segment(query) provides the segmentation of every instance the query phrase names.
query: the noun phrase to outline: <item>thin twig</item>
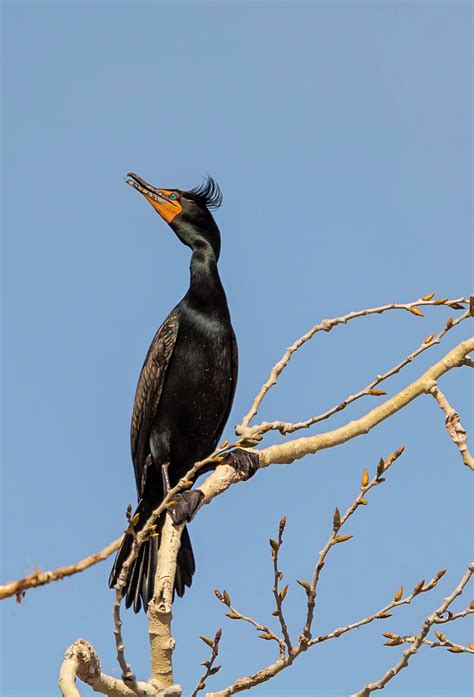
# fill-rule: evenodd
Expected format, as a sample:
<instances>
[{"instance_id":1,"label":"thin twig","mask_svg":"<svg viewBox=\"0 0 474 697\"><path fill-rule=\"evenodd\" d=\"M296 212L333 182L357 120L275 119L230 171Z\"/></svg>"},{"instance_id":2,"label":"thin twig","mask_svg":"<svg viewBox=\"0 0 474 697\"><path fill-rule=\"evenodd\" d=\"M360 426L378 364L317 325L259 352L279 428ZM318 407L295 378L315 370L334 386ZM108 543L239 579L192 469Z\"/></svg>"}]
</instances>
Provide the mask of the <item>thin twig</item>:
<instances>
[{"instance_id":1,"label":"thin twig","mask_svg":"<svg viewBox=\"0 0 474 697\"><path fill-rule=\"evenodd\" d=\"M208 693L206 697L227 697L248 689L271 679L280 672L291 665L298 656L314 645L339 637L344 634L359 628L376 620L382 620L391 617L391 610L400 606L410 604L415 597L433 589L447 570L441 569L426 585L423 580L417 584L411 593L403 597L398 589L395 594L393 600L378 611L355 622L335 629L329 633L312 638L309 642L300 642L297 647L294 647L291 656L282 656L274 663L250 676L238 679L231 685L221 691Z\"/></svg>"},{"instance_id":2,"label":"thin twig","mask_svg":"<svg viewBox=\"0 0 474 697\"><path fill-rule=\"evenodd\" d=\"M381 313L392 310L404 310L419 316L424 316L418 308L422 306L433 305L439 305L448 306L454 309L464 309L464 305L470 301L463 297L452 300L442 298L434 300L434 294L423 296L429 300L421 298L415 301L403 304L399 303L393 303L377 307L349 313L340 317L325 320L313 327L290 346L279 361L273 367L269 376L256 397L249 411L242 420L241 424L236 427L236 433L241 436L253 437L252 429L248 428L250 423L257 413L262 402L267 393L276 383L281 373L288 364L293 354L317 333L322 331L329 332L337 325L344 324L353 319Z\"/></svg>"},{"instance_id":3,"label":"thin twig","mask_svg":"<svg viewBox=\"0 0 474 697\"><path fill-rule=\"evenodd\" d=\"M278 617L289 657L291 657L293 652L292 644L287 625L283 611L283 604L289 585L285 585L280 591L279 584L283 577L283 575L278 566L279 556L279 551L283 542L283 534L286 523L286 517L282 517L279 524L277 540L270 539L270 544L272 556L274 573L274 578L273 593L276 604L276 609L272 614Z\"/></svg>"},{"instance_id":4,"label":"thin twig","mask_svg":"<svg viewBox=\"0 0 474 697\"><path fill-rule=\"evenodd\" d=\"M455 613L448 611L445 616L438 616L435 621L435 624L442 624L458 620L474 613L474 599L470 604L465 610Z\"/></svg>"},{"instance_id":5,"label":"thin twig","mask_svg":"<svg viewBox=\"0 0 474 697\"><path fill-rule=\"evenodd\" d=\"M122 622L120 615L120 609L122 597L122 591L116 591L115 595L113 608L114 626L114 632L117 655L117 660L121 669L122 679L129 689L135 694L138 692L138 686L135 674L133 673L130 664L126 661L124 644L121 630Z\"/></svg>"},{"instance_id":6,"label":"thin twig","mask_svg":"<svg viewBox=\"0 0 474 697\"><path fill-rule=\"evenodd\" d=\"M347 521L361 505L368 505L364 497L369 490L385 481L383 476L394 461L400 457L404 450L403 446L394 451L385 461L382 457L377 466L376 475L369 481L369 474L365 468L362 476L360 492L341 518L338 507L336 509L333 518L333 531L319 555L312 578L311 585L303 581L298 582L305 588L307 595L307 613L305 625L300 638L300 644L308 644L311 639L311 628L313 620L317 593L317 585L329 551L336 545L350 539L352 535L340 535L340 531Z\"/></svg>"},{"instance_id":7,"label":"thin twig","mask_svg":"<svg viewBox=\"0 0 474 697\"><path fill-rule=\"evenodd\" d=\"M410 660L417 652L422 645L431 628L436 622L437 617L444 614L453 601L462 593L464 588L474 573L474 563L470 563L467 571L453 591L434 612L425 619L419 633L414 637L415 639L409 648L404 651L400 660L385 673L378 681L368 684L361 690L350 697L366 697L376 690L382 689L407 666Z\"/></svg>"},{"instance_id":8,"label":"thin twig","mask_svg":"<svg viewBox=\"0 0 474 697\"><path fill-rule=\"evenodd\" d=\"M0 600L16 595L17 602L21 602L27 590L43 586L83 571L106 559L119 549L123 539L123 535L98 552L94 553L79 561L67 566L61 566L56 569L44 572L37 570L25 577L0 585ZM238 441L232 444L227 442L219 447L214 453L204 460L195 464L173 490L175 493L189 487L189 477L194 476L204 467L231 448L239 446L242 442ZM188 483L183 485L183 481ZM143 543L143 538L139 545Z\"/></svg>"},{"instance_id":9,"label":"thin twig","mask_svg":"<svg viewBox=\"0 0 474 697\"><path fill-rule=\"evenodd\" d=\"M215 675L219 671L221 666L213 666L218 655L219 649L219 644L222 634L222 629L218 629L213 640L206 636L201 636L201 638L211 649L211 655L209 661L204 661L201 665L205 666L206 670L204 674L200 679L191 696L192 697L196 697L198 693L206 687L206 680L211 676Z\"/></svg>"},{"instance_id":10,"label":"thin twig","mask_svg":"<svg viewBox=\"0 0 474 697\"><path fill-rule=\"evenodd\" d=\"M288 464L309 454L313 454L323 449L336 446L358 436L368 433L372 428L402 409L421 395L427 393L441 376L450 370L463 364L465 356L474 351L474 336L461 342L427 370L422 376L392 397L363 416L331 431L310 436L293 439L259 450L260 464L261 468L271 463ZM202 485L199 490L204 490Z\"/></svg>"},{"instance_id":11,"label":"thin twig","mask_svg":"<svg viewBox=\"0 0 474 697\"><path fill-rule=\"evenodd\" d=\"M412 592L406 596L402 596L403 590L401 586L396 592L391 602L376 612L361 619L355 622L338 628L329 633L315 637L308 643L308 647L340 636L348 632L370 623L376 620L386 619L392 616L390 611L402 605L409 605L413 599L423 593L433 589L446 572L446 569L440 569L435 575L426 585L423 580L416 584ZM387 636L391 633L385 633L384 636Z\"/></svg>"},{"instance_id":12,"label":"thin twig","mask_svg":"<svg viewBox=\"0 0 474 697\"><path fill-rule=\"evenodd\" d=\"M250 617L244 615L232 605L229 594L225 590L221 593L217 588L214 592L217 598L225 605L229 608L230 612L225 615L230 619L243 621L253 626L260 633L259 638L266 640L273 640L278 644L279 648L280 658L285 657L285 644L284 640L273 632L269 627L262 624Z\"/></svg>"},{"instance_id":13,"label":"thin twig","mask_svg":"<svg viewBox=\"0 0 474 697\"><path fill-rule=\"evenodd\" d=\"M377 375L367 386L356 393L348 396L341 402L319 415L300 422L294 423L281 421L263 422L248 429L248 438L252 432L254 438L258 438L268 431L277 430L283 435L287 435L301 429L306 429L313 425L326 419L343 410L349 405L365 396L385 396L386 392L376 389L382 382L395 375L412 362L415 358L428 349L440 343L444 335L452 328L471 316L468 310L456 319L449 318L445 326L437 335L433 334L426 337L416 350L392 368L383 374Z\"/></svg>"},{"instance_id":14,"label":"thin twig","mask_svg":"<svg viewBox=\"0 0 474 697\"><path fill-rule=\"evenodd\" d=\"M118 549L123 539L123 535L112 542L103 549L75 563L68 566L63 566L51 571L42 572L38 570L23 578L0 586L0 600L16 595L17 602L21 602L27 590L49 584L75 574L81 572L106 559Z\"/></svg>"},{"instance_id":15,"label":"thin twig","mask_svg":"<svg viewBox=\"0 0 474 697\"><path fill-rule=\"evenodd\" d=\"M467 646L450 641L447 637L440 632L435 632L439 639L438 641L427 639L423 639L422 643L432 648L444 648L453 653L465 653L474 654L474 644L471 643ZM396 634L386 633L383 635L390 640L384 644L387 646L394 646L401 645L405 643L413 644L417 640L417 636L400 636Z\"/></svg>"},{"instance_id":16,"label":"thin twig","mask_svg":"<svg viewBox=\"0 0 474 697\"><path fill-rule=\"evenodd\" d=\"M464 464L472 470L474 470L474 459L467 446L467 433L461 422L460 417L456 410L451 406L446 397L436 383L430 390L430 392L437 402L445 414L445 423L446 429L453 442L460 452Z\"/></svg>"},{"instance_id":17,"label":"thin twig","mask_svg":"<svg viewBox=\"0 0 474 697\"><path fill-rule=\"evenodd\" d=\"M232 606L228 592L215 591L218 599L230 609L231 613L227 615L232 619L242 619L250 623L260 631L264 630L268 633L261 638L277 640L280 646L280 656L276 662L252 675L238 680L220 692L208 693L208 697L227 697L267 681L292 664L296 658L311 646L334 638L376 620L386 619L391 616L390 610L401 605L409 604L415 596L433 589L447 570L442 569L427 583L423 580L417 584L411 593L403 597L402 586L397 590L391 602L378 611L351 624L335 629L331 633L312 638L310 633L313 616L315 591L325 557L332 546L346 540L351 536L339 536L338 534L342 526L360 505L366 505L363 494L384 481L383 476L391 465L403 452L403 448L399 448L385 460L380 459L374 479L370 480L366 469L363 474L361 489L358 496L345 515L341 518L337 509L333 519L333 533L324 549L320 554L312 584L301 581L297 582L306 589L308 597L308 608L305 628L296 647L289 646L285 655L285 642L251 618L244 616ZM282 536L286 521L283 517L279 527L278 540L270 539L277 590L277 608L286 595L286 586L283 593L277 588L280 577L278 566L278 553L282 543ZM272 614L279 616L278 610Z\"/></svg>"}]
</instances>

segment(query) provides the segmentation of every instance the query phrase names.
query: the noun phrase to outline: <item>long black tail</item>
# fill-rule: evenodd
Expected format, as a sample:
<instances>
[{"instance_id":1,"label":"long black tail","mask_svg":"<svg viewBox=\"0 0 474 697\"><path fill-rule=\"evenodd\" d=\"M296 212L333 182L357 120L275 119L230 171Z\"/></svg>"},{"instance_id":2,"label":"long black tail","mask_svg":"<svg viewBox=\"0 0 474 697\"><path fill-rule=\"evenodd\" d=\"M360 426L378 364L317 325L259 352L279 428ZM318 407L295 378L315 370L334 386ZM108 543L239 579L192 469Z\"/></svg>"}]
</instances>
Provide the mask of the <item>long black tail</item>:
<instances>
[{"instance_id":1,"label":"long black tail","mask_svg":"<svg viewBox=\"0 0 474 697\"><path fill-rule=\"evenodd\" d=\"M124 593L126 608L133 606L135 613L139 612L142 606L146 612L149 603L153 596L154 580L157 569L157 558L160 542L164 516L162 516L157 520L156 529L159 534L144 542L140 548L138 556L130 567ZM189 535L186 526L182 533L180 549L177 558L177 564L174 589L178 596L183 597L186 587L190 587L195 569L195 561ZM109 587L113 588L118 580L123 565L130 553L133 539L131 535L127 533L116 556L109 580ZM136 512L140 514L139 520L136 527L137 531L144 525L149 514L140 503Z\"/></svg>"}]
</instances>

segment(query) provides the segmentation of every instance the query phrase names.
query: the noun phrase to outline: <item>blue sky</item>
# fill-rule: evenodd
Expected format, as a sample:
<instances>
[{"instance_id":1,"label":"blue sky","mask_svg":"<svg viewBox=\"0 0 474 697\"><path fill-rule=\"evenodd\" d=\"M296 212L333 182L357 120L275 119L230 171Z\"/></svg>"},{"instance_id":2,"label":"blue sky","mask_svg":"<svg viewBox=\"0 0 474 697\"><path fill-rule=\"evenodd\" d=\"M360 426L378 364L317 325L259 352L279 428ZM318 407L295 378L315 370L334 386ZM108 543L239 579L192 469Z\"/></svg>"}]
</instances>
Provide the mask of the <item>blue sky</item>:
<instances>
[{"instance_id":1,"label":"blue sky","mask_svg":"<svg viewBox=\"0 0 474 697\"><path fill-rule=\"evenodd\" d=\"M225 203L216 216L224 240L220 266L240 347L240 377L228 437L286 346L320 319L395 300L408 301L431 291L454 298L472 289L471 222L471 4L450 2L3 2L3 381L2 580L20 577L36 566L46 569L72 562L106 545L123 530L125 508L135 497L128 439L131 405L141 363L155 329L187 289L189 254L151 208L122 181L127 171L134 170L158 186L192 187L209 171L221 184ZM442 413L428 396L366 436L287 467L270 467L245 485L236 486L200 513L190 528L198 566L192 590L175 605L176 676L190 695L207 655L199 636L223 627L221 672L209 687L215 689L274 660L273 648L225 616L211 589L227 588L238 608L266 623L273 608L268 543L284 513L288 520L282 564L290 588L286 601L291 630L296 637L304 618L304 593L293 580L310 576L315 557L328 537L335 505L344 510L358 491L361 471L404 443L406 452L347 529L355 538L335 549L323 572L315 630L320 634L379 609L402 583L407 588L447 566L442 587L385 621L319 647L254 694L276 697L345 695L378 678L400 656L400 648L384 648L381 631L413 633L459 579L471 558L472 480L444 430ZM55 694L58 670L65 647L81 636L96 646L106 671L117 676L112 629L112 594L107 587L109 561L72 579L28 593L22 605L2 603L2 695L40 697ZM318 413L360 388L414 350L426 335L442 327L450 313L436 308L423 320L405 313L365 319L318 337L301 351L263 405L261 417L297 420ZM471 695L470 657L426 650L384 691L391 696ZM133 669L142 677L149 675L146 618L126 613L125 639ZM466 324L386 386L391 395L473 330ZM457 369L441 385L468 425L472 420L469 374ZM333 427L364 413L373 403L364 402L333 419ZM466 620L450 630L452 640L472 641L472 628Z\"/></svg>"}]
</instances>

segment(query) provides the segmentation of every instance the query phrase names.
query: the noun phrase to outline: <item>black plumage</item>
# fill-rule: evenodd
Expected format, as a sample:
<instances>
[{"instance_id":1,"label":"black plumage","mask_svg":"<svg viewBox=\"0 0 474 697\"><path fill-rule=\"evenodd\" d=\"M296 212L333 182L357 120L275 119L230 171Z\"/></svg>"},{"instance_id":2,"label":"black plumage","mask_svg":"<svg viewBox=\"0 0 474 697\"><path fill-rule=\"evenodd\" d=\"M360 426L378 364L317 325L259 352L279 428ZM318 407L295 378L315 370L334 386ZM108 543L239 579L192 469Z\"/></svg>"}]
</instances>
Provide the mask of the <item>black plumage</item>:
<instances>
[{"instance_id":1,"label":"black plumage","mask_svg":"<svg viewBox=\"0 0 474 697\"><path fill-rule=\"evenodd\" d=\"M134 529L139 530L164 497L166 482L163 478L163 465L168 465L169 482L172 487L195 462L205 457L215 449L229 415L237 381L237 345L231 322L225 293L219 275L217 266L220 250L220 234L209 208L218 206L222 199L219 188L212 178L196 189L186 192L175 189L156 189L134 174L129 174L128 183L143 194L174 231L180 240L192 250L190 287L186 294L159 328L151 344L139 377L133 410L131 428L131 447L138 498L138 521ZM146 608L152 596L160 535L151 538L143 544L129 574L125 591L127 608L132 604L136 613L142 605ZM175 590L180 597L190 585L196 568L189 536L185 528L178 557ZM109 583L112 588L131 549L131 535L126 535L111 572ZM159 533L163 522L161 518L156 525Z\"/></svg>"}]
</instances>

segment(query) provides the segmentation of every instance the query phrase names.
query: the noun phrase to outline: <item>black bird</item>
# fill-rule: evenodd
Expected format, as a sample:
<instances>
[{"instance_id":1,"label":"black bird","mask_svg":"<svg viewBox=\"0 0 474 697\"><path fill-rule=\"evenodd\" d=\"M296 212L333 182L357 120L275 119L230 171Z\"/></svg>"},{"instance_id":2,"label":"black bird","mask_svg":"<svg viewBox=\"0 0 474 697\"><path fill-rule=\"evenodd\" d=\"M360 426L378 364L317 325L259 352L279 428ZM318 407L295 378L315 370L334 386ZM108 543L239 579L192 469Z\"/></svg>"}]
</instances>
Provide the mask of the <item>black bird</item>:
<instances>
[{"instance_id":1,"label":"black bird","mask_svg":"<svg viewBox=\"0 0 474 697\"><path fill-rule=\"evenodd\" d=\"M216 448L230 412L236 387L238 363L237 346L224 291L217 268L221 243L219 230L210 210L221 205L222 197L219 187L210 176L200 187L187 191L155 188L131 172L126 179L127 183L141 193L173 230L179 239L192 250L190 287L185 296L171 312L158 330L147 353L137 385L131 424L131 448L138 498L136 531L140 530L167 493L196 461L203 459ZM152 597L160 534L148 539L141 547L137 558L129 571L125 592L126 607L132 606L137 613L143 604L145 611ZM184 528L177 560L175 591L180 597L191 584L196 567L188 531ZM198 489L182 494L172 513L176 523L190 521L201 501L203 495ZM226 461L251 476L258 467L258 455L237 448L228 455ZM130 552L133 537L127 534L117 555L109 580L110 588L117 582L123 564ZM162 516L155 527L159 534L163 524Z\"/></svg>"}]
</instances>

